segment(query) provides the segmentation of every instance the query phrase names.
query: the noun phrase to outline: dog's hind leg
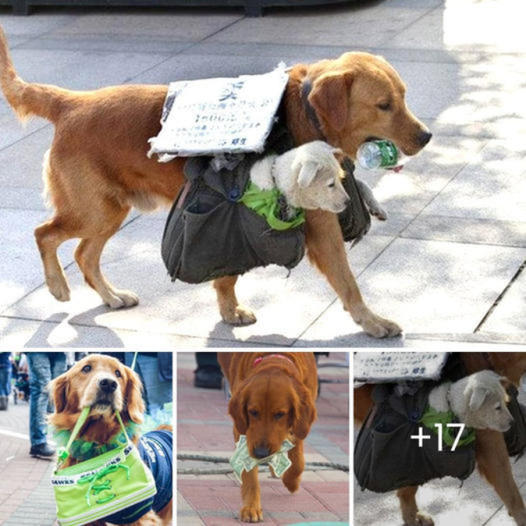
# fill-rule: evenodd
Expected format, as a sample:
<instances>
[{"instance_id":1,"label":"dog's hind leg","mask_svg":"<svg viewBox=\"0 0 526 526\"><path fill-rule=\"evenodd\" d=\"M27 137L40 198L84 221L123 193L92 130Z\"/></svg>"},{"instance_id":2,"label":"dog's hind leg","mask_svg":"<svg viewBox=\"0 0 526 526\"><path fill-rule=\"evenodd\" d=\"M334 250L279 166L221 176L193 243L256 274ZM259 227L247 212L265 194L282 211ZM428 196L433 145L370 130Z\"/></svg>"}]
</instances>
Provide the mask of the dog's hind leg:
<instances>
[{"instance_id":1,"label":"dog's hind leg","mask_svg":"<svg viewBox=\"0 0 526 526\"><path fill-rule=\"evenodd\" d=\"M526 512L523 499L520 494L514 479L506 447L502 433L490 430L476 430L476 458L479 471L484 478L492 485L506 507L509 514L515 521L518 526L526 526Z\"/></svg>"},{"instance_id":2,"label":"dog's hind leg","mask_svg":"<svg viewBox=\"0 0 526 526\"><path fill-rule=\"evenodd\" d=\"M239 304L235 292L235 285L239 276L226 276L213 281L213 285L216 292L219 309L223 320L227 323L234 325L248 325L256 322L256 317L250 309Z\"/></svg>"},{"instance_id":3,"label":"dog's hind leg","mask_svg":"<svg viewBox=\"0 0 526 526\"><path fill-rule=\"evenodd\" d=\"M89 237L84 237L80 242L75 251L75 259L84 276L85 280L101 297L104 302L112 308L130 307L138 304L139 299L136 294L130 291L118 289L111 285L104 276L100 268L100 259L103 248L110 237L116 232L130 209L123 209L112 217L113 223L110 229L107 224L103 233Z\"/></svg>"},{"instance_id":4,"label":"dog's hind leg","mask_svg":"<svg viewBox=\"0 0 526 526\"><path fill-rule=\"evenodd\" d=\"M404 521L404 526L433 526L434 522L431 517L428 516L419 511L417 506L415 497L419 486L407 486L409 487L404 487L397 490L397 496L399 500L403 519Z\"/></svg>"},{"instance_id":5,"label":"dog's hind leg","mask_svg":"<svg viewBox=\"0 0 526 526\"><path fill-rule=\"evenodd\" d=\"M341 230L336 214L320 210L306 210L306 233L307 253L310 260L325 276L341 300L345 308L350 314L355 322L361 326L367 334L379 338L396 336L401 333L401 329L396 323L376 315L365 305L357 284L348 264Z\"/></svg>"},{"instance_id":6,"label":"dog's hind leg","mask_svg":"<svg viewBox=\"0 0 526 526\"><path fill-rule=\"evenodd\" d=\"M54 218L42 224L35 229L35 237L39 250L44 268L45 277L46 283L50 292L58 301L69 301L70 297L70 289L57 253L58 247L65 241L76 236L67 227L67 223L63 221L60 216L55 216Z\"/></svg>"}]
</instances>

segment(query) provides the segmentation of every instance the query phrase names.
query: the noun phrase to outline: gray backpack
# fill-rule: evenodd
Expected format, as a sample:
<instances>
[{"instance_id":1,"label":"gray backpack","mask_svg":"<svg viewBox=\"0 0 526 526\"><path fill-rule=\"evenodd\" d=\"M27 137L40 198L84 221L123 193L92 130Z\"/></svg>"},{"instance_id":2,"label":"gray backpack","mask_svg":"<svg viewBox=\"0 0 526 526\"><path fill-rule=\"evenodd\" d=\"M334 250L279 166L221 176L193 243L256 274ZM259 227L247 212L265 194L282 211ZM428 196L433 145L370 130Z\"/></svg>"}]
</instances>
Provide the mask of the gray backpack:
<instances>
[{"instance_id":1,"label":"gray backpack","mask_svg":"<svg viewBox=\"0 0 526 526\"><path fill-rule=\"evenodd\" d=\"M454 451L443 445L443 451L438 450L438 436L426 428L419 422L426 409L430 390L437 384L433 382L414 382L406 384L405 394L401 394L398 384L378 384L373 391L374 405L361 428L355 444L354 455L354 472L360 487L376 492L388 492L402 487L420 485L432 479L450 476L463 480L473 472L475 465L475 455L474 442L465 446L458 446ZM419 426L424 429L425 434L432 435L430 439L423 440L423 447L418 447L418 441L409 437L419 434Z\"/></svg>"}]
</instances>

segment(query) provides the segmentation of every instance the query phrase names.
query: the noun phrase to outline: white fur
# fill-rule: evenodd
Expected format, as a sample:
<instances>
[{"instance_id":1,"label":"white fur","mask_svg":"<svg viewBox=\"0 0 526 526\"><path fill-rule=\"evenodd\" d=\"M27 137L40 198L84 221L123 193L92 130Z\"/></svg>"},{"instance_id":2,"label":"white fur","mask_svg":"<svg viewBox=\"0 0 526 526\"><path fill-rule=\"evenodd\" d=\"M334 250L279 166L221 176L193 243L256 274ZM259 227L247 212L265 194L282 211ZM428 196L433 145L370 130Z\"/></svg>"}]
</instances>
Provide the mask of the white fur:
<instances>
[{"instance_id":1,"label":"white fur","mask_svg":"<svg viewBox=\"0 0 526 526\"><path fill-rule=\"evenodd\" d=\"M432 390L429 395L429 404L433 409L443 412L451 409L460 421L471 427L478 429L491 429L499 431L506 431L511 423L512 418L506 405L507 399L507 394L501 382L505 379L492 371L484 370L466 377L454 383L444 382Z\"/></svg>"},{"instance_id":2,"label":"white fur","mask_svg":"<svg viewBox=\"0 0 526 526\"><path fill-rule=\"evenodd\" d=\"M335 156L338 151L323 141L313 141L291 150L279 156L273 155L267 156L255 163L251 170L250 178L260 189L271 189L274 185L273 176L276 185L285 197L289 205L306 209L322 209L337 213L343 211L348 200L348 196L343 187L341 180L344 174Z\"/></svg>"}]
</instances>

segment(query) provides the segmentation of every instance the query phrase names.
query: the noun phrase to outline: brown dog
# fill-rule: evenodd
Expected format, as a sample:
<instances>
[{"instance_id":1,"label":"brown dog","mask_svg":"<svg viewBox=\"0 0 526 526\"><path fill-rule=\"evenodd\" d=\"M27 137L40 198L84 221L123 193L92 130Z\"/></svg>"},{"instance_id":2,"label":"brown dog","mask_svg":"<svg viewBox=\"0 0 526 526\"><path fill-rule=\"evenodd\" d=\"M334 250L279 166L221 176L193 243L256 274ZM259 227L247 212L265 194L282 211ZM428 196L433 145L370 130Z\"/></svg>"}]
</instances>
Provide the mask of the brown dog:
<instances>
[{"instance_id":1,"label":"brown dog","mask_svg":"<svg viewBox=\"0 0 526 526\"><path fill-rule=\"evenodd\" d=\"M526 509L513 476L508 454L502 433L491 430L476 430L476 459L479 472L494 488L518 526L526 526ZM513 384L518 385L520 379L526 372L526 353L507 353L503 352L485 353L477 353L463 352L461 356L469 374L486 369L490 369L510 380ZM397 493L400 503L404 524L408 526L433 526L434 522L431 517L419 511L416 501L417 486L398 489ZM354 398L355 418L359 421L364 421L372 404L371 394L373 385L366 385L354 390Z\"/></svg>"},{"instance_id":2,"label":"brown dog","mask_svg":"<svg viewBox=\"0 0 526 526\"><path fill-rule=\"evenodd\" d=\"M230 386L232 397L229 403L229 412L234 422L234 436L236 443L241 435L246 435L247 445L251 456L257 459L267 457L277 452L285 439L291 440L295 445L288 454L292 464L282 477L283 483L291 493L298 489L304 466L303 443L316 416L315 400L317 395L317 373L315 359L313 353L263 353L239 352L237 353L218 353L218 360ZM245 522L257 522L263 520L258 479L258 470L257 466L249 472L243 471L241 491L242 497L241 520Z\"/></svg>"},{"instance_id":3,"label":"brown dog","mask_svg":"<svg viewBox=\"0 0 526 526\"><path fill-rule=\"evenodd\" d=\"M132 423L139 424L143 422L143 415L145 408L142 396L142 385L138 376L129 368L120 363L117 359L109 356L93 354L81 360L68 371L50 382L49 389L56 410L49 418L50 424L59 431L63 430L72 431L84 406L92 408L88 419L80 431L78 440L103 445L108 443L122 431L114 413L115 409L119 411L124 424ZM172 500L156 513L151 509L138 519L127 526L168 526L172 524ZM86 458L76 459L73 452L62 467L72 465ZM106 522L99 520L90 526L104 526ZM137 444L139 436L129 437ZM161 428L168 429L167 425Z\"/></svg>"},{"instance_id":4,"label":"brown dog","mask_svg":"<svg viewBox=\"0 0 526 526\"><path fill-rule=\"evenodd\" d=\"M26 83L17 76L10 58L4 33L0 30L0 80L5 97L21 119L37 114L55 124L55 137L44 161L44 176L50 200L55 209L53 218L38 227L35 232L44 267L46 282L51 293L60 301L70 300L70 290L57 255L58 246L69 238L81 238L74 255L87 283L97 291L104 302L113 308L136 305L139 300L134 293L113 287L103 276L99 264L101 253L107 241L117 230L132 207L150 211L161 203L172 203L184 182L183 169L185 160L180 158L166 164L147 158L148 138L158 135L162 109L167 90L166 86L116 86L88 92L75 92L48 85ZM355 159L358 146L370 137L391 139L406 155L415 155L432 138L426 127L411 114L404 101L405 87L395 70L383 58L363 53L346 53L337 59L321 61L311 65L297 65L291 69L284 99L287 125L297 145L322 138ZM323 273L356 323L360 324L366 333L376 337L396 336L402 331L398 325L373 313L365 304L347 262L342 236L336 215L329 211L307 211L306 238L307 252L311 262ZM230 324L249 324L257 320L252 312L239 304L234 290L237 276L214 280L221 317Z\"/></svg>"}]
</instances>

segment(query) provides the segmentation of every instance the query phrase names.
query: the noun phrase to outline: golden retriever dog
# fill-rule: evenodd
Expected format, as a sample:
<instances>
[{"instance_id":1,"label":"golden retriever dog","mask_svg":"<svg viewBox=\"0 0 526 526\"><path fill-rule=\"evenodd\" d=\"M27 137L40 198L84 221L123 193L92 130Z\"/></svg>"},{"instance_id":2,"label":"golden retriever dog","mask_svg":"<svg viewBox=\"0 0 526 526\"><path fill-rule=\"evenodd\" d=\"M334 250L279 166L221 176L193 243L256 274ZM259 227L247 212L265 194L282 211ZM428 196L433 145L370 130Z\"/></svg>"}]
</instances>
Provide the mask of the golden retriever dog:
<instances>
[{"instance_id":1,"label":"golden retriever dog","mask_svg":"<svg viewBox=\"0 0 526 526\"><path fill-rule=\"evenodd\" d=\"M179 158L167 164L147 157L148 140L160 131L160 118L168 86L162 85L124 85L82 92L41 84L24 82L16 73L9 54L4 33L0 30L0 82L6 99L21 119L34 115L47 119L55 125L54 140L44 159L44 178L49 199L55 211L53 217L34 230L42 260L47 286L54 297L61 301L70 300L70 290L57 254L58 245L71 238L81 238L75 253L76 261L87 282L111 308L129 307L138 304L138 297L132 292L114 287L102 274L99 262L104 245L118 229L132 207L148 210L173 202L184 183L184 159ZM383 58L365 53L346 53L333 60L325 60L309 65L299 64L291 68L284 98L286 124L297 146L321 138L354 159L360 144L372 137L392 140L405 155L415 155L430 141L431 133L408 109L405 102L405 86L397 73ZM308 210L306 225L307 254L310 260L327 279L356 323L368 334L375 337L397 336L402 330L397 324L377 315L366 306L347 261L342 235L336 214L321 210ZM235 293L236 275L214 280L220 313L224 321L231 324L248 324L257 321L252 311L239 304Z\"/></svg>"},{"instance_id":2,"label":"golden retriever dog","mask_svg":"<svg viewBox=\"0 0 526 526\"><path fill-rule=\"evenodd\" d=\"M524 502L514 479L505 442L502 432L488 429L477 429L476 434L476 457L477 467L481 475L495 490L506 507L509 514L515 521L518 526L526 526L526 511ZM522 376L526 374L526 353L501 352L487 353L464 352L460 353L468 374L471 374L488 369L493 371L518 386ZM406 526L433 526L434 522L432 518L419 510L416 501L417 486L400 488L396 493L399 499L403 521ZM371 392L374 386L367 384L354 390L354 405L355 417L358 422L364 421L372 404Z\"/></svg>"},{"instance_id":3,"label":"golden retriever dog","mask_svg":"<svg viewBox=\"0 0 526 526\"><path fill-rule=\"evenodd\" d=\"M122 432L114 411L119 411L124 424L142 424L145 407L142 396L142 384L137 374L113 357L94 354L88 356L77 363L69 370L52 381L48 387L56 410L49 418L50 424L58 431L72 431L84 406L92 408L88 419L80 431L78 440L102 445L110 443L113 437ZM172 505L171 494L166 497L162 488L158 487L158 493L156 497L162 500L171 499L166 503L153 502L153 509L145 510L143 515L128 526L168 526L172 524ZM162 425L154 434L161 431L168 440L164 447L171 447L171 427ZM86 458L76 458L74 450L63 466L74 465ZM148 433L140 438L137 434L129 437L137 445L144 439L148 439ZM102 519L90 526L102 526L106 524ZM149 449L155 451L158 446L152 449L152 445L149 440ZM172 477L170 464L170 487ZM154 511L160 505L161 509Z\"/></svg>"},{"instance_id":4,"label":"golden retriever dog","mask_svg":"<svg viewBox=\"0 0 526 526\"><path fill-rule=\"evenodd\" d=\"M277 452L285 439L289 439L295 446L287 453L292 464L282 476L283 483L291 493L297 491L305 464L303 452L303 441L307 436L316 417L315 401L318 388L316 363L313 353L292 352L288 353L240 352L236 353L218 353L218 361L229 383L232 395L227 409L234 422L234 438L237 443L240 435L246 435L249 454L256 459L265 458ZM258 477L258 470L257 466L249 472L243 471L241 488L242 502L240 517L243 522L257 522L263 520Z\"/></svg>"}]
</instances>

